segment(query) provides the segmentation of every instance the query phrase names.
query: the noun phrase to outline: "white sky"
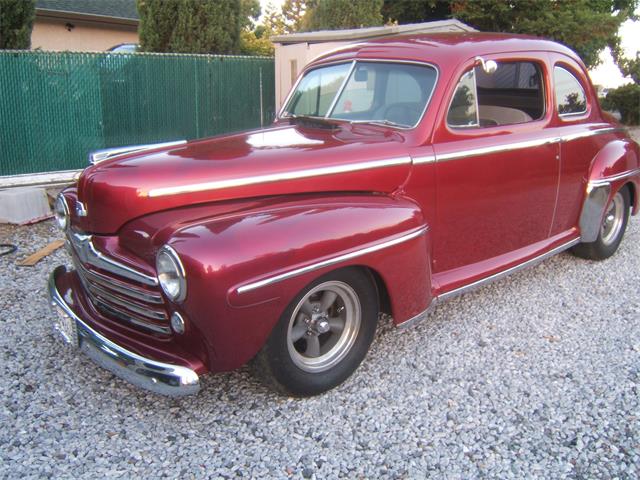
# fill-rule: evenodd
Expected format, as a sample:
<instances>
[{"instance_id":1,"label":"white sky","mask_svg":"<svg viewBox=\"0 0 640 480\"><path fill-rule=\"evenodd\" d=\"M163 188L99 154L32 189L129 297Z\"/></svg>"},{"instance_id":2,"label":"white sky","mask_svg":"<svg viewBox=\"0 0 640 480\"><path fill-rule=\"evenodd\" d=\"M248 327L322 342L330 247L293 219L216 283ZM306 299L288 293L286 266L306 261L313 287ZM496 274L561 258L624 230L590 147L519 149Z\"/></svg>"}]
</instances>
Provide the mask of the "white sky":
<instances>
[{"instance_id":1,"label":"white sky","mask_svg":"<svg viewBox=\"0 0 640 480\"><path fill-rule=\"evenodd\" d=\"M590 71L592 82L608 88L614 88L631 81L630 79L624 79L614 62L609 50L607 49L601 53L601 58L603 62L597 67ZM627 21L621 26L620 33L622 40L622 46L626 54L630 58L634 58L636 51L640 50L640 21ZM285 0L260 0L263 14L269 4L280 7ZM640 9L635 13L640 14Z\"/></svg>"}]
</instances>

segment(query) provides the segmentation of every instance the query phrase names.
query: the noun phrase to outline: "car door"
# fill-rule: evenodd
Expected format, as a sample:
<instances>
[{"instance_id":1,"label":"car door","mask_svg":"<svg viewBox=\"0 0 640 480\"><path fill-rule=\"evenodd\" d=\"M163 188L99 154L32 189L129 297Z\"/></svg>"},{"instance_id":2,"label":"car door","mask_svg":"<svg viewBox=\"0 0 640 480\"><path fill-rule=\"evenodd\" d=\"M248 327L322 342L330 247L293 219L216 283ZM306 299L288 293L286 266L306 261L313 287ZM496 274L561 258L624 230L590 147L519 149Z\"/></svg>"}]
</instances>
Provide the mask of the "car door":
<instances>
[{"instance_id":1,"label":"car door","mask_svg":"<svg viewBox=\"0 0 640 480\"><path fill-rule=\"evenodd\" d=\"M434 230L433 270L443 288L457 280L483 274L509 263L510 256L517 260L519 250L548 238L553 220L559 177L559 140L546 130L550 117L549 76L544 54L524 58L516 56L487 56L483 61L484 69L477 59L471 59L458 70L458 76L449 88L449 100L434 136L437 191L437 226ZM497 69L492 74L488 59L497 62Z\"/></svg>"}]
</instances>

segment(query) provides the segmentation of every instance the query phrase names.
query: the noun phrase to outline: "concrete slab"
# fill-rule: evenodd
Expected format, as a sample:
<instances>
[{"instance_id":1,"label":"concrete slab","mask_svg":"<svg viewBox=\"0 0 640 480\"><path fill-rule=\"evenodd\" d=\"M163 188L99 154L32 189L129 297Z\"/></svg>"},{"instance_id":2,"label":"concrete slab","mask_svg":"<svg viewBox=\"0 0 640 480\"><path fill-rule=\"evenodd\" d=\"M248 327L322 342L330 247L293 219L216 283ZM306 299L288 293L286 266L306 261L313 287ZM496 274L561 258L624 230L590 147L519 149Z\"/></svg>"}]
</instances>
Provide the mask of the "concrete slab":
<instances>
[{"instance_id":1,"label":"concrete slab","mask_svg":"<svg viewBox=\"0 0 640 480\"><path fill-rule=\"evenodd\" d=\"M15 188L0 190L0 223L24 224L42 219L51 215L51 210L45 188L23 187L25 188Z\"/></svg>"}]
</instances>

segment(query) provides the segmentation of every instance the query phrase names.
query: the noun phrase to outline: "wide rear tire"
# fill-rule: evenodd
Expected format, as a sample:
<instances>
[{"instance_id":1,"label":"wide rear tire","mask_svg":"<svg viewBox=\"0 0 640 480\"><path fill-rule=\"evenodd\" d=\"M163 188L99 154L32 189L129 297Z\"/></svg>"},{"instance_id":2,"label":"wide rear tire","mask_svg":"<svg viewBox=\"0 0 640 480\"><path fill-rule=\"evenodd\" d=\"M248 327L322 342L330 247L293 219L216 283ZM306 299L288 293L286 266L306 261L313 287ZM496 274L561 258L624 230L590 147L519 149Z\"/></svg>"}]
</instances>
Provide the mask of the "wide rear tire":
<instances>
[{"instance_id":1,"label":"wide rear tire","mask_svg":"<svg viewBox=\"0 0 640 480\"><path fill-rule=\"evenodd\" d=\"M617 250L623 238L627 225L630 212L630 195L628 187L622 187L613 197L605 209L605 212L597 239L593 242L587 243L581 243L573 247L572 251L575 255L585 259L598 260L603 260L613 255Z\"/></svg>"}]
</instances>

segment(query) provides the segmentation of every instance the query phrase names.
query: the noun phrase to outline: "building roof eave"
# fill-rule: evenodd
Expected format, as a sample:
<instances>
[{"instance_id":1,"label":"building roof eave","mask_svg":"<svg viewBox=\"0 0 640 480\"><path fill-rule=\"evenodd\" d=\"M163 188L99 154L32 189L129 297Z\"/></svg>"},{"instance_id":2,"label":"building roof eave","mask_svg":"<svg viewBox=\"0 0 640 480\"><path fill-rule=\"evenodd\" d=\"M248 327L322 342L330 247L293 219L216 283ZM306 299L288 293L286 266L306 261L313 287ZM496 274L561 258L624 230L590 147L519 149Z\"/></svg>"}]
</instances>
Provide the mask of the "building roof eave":
<instances>
[{"instance_id":1,"label":"building roof eave","mask_svg":"<svg viewBox=\"0 0 640 480\"><path fill-rule=\"evenodd\" d=\"M46 18L65 19L79 21L93 22L105 24L112 24L137 27L139 23L139 20L135 19L84 13L40 8L36 8L36 20L39 18Z\"/></svg>"}]
</instances>

